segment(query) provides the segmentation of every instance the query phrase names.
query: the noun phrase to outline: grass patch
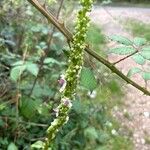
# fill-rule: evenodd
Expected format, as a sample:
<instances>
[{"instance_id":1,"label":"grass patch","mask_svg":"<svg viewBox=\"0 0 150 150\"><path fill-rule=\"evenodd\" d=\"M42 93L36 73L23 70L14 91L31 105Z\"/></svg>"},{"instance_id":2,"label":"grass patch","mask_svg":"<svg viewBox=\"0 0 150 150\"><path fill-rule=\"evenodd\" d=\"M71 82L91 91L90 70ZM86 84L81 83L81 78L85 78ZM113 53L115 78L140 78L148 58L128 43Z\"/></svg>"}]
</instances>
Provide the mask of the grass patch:
<instances>
[{"instance_id":1,"label":"grass patch","mask_svg":"<svg viewBox=\"0 0 150 150\"><path fill-rule=\"evenodd\" d=\"M87 37L86 42L87 40L87 42L91 47L93 49L99 53L100 52L102 52L102 50L106 42L105 40L105 36L102 34L102 30L101 29L98 25L94 24L91 24L89 30L88 28Z\"/></svg>"},{"instance_id":2,"label":"grass patch","mask_svg":"<svg viewBox=\"0 0 150 150\"><path fill-rule=\"evenodd\" d=\"M126 28L132 31L133 35L133 36L137 36L142 37L146 39L148 40L146 41L150 41L150 25L149 24L145 24L139 21L130 19L131 20L128 20L126 24L125 23Z\"/></svg>"}]
</instances>

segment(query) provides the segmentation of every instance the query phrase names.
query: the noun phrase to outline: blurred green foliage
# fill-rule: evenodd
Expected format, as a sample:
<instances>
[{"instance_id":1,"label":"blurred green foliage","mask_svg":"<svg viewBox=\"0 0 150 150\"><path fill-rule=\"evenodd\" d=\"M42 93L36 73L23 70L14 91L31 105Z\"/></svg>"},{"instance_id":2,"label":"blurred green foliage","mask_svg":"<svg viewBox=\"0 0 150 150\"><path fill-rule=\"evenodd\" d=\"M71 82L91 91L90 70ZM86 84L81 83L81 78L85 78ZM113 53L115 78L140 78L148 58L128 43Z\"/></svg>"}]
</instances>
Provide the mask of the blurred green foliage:
<instances>
[{"instance_id":1,"label":"blurred green foliage","mask_svg":"<svg viewBox=\"0 0 150 150\"><path fill-rule=\"evenodd\" d=\"M130 29L132 32L134 36L139 36L144 38L148 41L150 41L150 25L148 24L146 24L137 20L129 19L125 24L127 29Z\"/></svg>"},{"instance_id":2,"label":"blurred green foliage","mask_svg":"<svg viewBox=\"0 0 150 150\"><path fill-rule=\"evenodd\" d=\"M149 2L149 0L110 0L113 2L119 2L119 3L123 2L136 3L140 3ZM96 1L104 2L105 1L109 1L107 0L98 0Z\"/></svg>"},{"instance_id":3,"label":"blurred green foliage","mask_svg":"<svg viewBox=\"0 0 150 150\"><path fill-rule=\"evenodd\" d=\"M52 26L34 9L26 1L11 1L1 0L0 3L0 59L0 149L16 150L21 149L27 150L31 149L31 144L35 149L39 149L41 143L44 139L46 135L46 129L55 116L54 108L58 106L60 99L58 80L61 73L63 73L67 65L66 61L67 57L67 51L69 54L69 48L65 39L61 33L56 30L53 34L52 39L50 38L53 31ZM120 126L111 115L114 106L120 106L122 102L120 98L123 94L117 79L110 75L110 71L90 57L85 54L85 70L82 70L81 79L81 84L78 86L76 98L72 109L70 113L70 121L64 126L51 146L51 150L109 150L132 150L132 144L127 136L120 132L119 133ZM87 42L92 44L92 46L97 52L102 53L102 48L105 43L105 39L99 27L92 25L89 30L88 35ZM66 15L65 12L69 12L74 6L70 6L71 2L65 2L62 12L63 12L62 17ZM48 3L49 9L54 11L52 12L56 14L59 2L58 0L57 3ZM43 61L40 60L44 57Z\"/></svg>"}]
</instances>

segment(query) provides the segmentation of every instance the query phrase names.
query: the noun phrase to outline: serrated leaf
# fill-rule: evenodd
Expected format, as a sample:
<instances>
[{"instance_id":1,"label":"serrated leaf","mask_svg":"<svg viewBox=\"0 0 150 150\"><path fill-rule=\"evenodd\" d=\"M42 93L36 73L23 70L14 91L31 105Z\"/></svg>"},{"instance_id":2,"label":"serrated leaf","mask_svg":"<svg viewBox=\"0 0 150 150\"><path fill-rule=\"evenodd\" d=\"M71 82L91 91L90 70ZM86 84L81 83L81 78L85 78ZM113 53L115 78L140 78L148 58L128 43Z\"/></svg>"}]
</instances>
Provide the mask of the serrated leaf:
<instances>
[{"instance_id":1,"label":"serrated leaf","mask_svg":"<svg viewBox=\"0 0 150 150\"><path fill-rule=\"evenodd\" d=\"M36 64L31 63L27 63L26 65L26 69L32 74L35 76L37 76L39 71L38 65Z\"/></svg>"},{"instance_id":2,"label":"serrated leaf","mask_svg":"<svg viewBox=\"0 0 150 150\"><path fill-rule=\"evenodd\" d=\"M14 144L13 142L9 144L7 150L18 150L17 145L16 147L15 142Z\"/></svg>"},{"instance_id":3,"label":"serrated leaf","mask_svg":"<svg viewBox=\"0 0 150 150\"><path fill-rule=\"evenodd\" d=\"M117 35L113 35L109 37L110 39L124 45L129 46L133 45L133 42L131 41L127 38L123 36Z\"/></svg>"},{"instance_id":4,"label":"serrated leaf","mask_svg":"<svg viewBox=\"0 0 150 150\"><path fill-rule=\"evenodd\" d=\"M118 48L113 48L108 51L111 53L122 55L129 55L135 52L136 50L134 48L130 47L116 47Z\"/></svg>"},{"instance_id":5,"label":"serrated leaf","mask_svg":"<svg viewBox=\"0 0 150 150\"><path fill-rule=\"evenodd\" d=\"M18 80L20 76L26 68L26 66L22 65L24 66L17 66L13 68L12 69L10 73L10 76L12 80L17 81Z\"/></svg>"},{"instance_id":6,"label":"serrated leaf","mask_svg":"<svg viewBox=\"0 0 150 150\"><path fill-rule=\"evenodd\" d=\"M146 81L150 80L150 72L143 72L142 75L143 79Z\"/></svg>"},{"instance_id":7,"label":"serrated leaf","mask_svg":"<svg viewBox=\"0 0 150 150\"><path fill-rule=\"evenodd\" d=\"M87 68L83 68L81 72L81 85L88 89L92 91L93 90L96 88L97 84L97 82L91 69Z\"/></svg>"},{"instance_id":8,"label":"serrated leaf","mask_svg":"<svg viewBox=\"0 0 150 150\"><path fill-rule=\"evenodd\" d=\"M131 77L133 75L137 73L140 73L142 70L139 68L131 68L128 72L127 77Z\"/></svg>"},{"instance_id":9,"label":"serrated leaf","mask_svg":"<svg viewBox=\"0 0 150 150\"><path fill-rule=\"evenodd\" d=\"M137 53L138 54L133 55L132 58L135 62L141 65L144 65L146 61L144 57Z\"/></svg>"},{"instance_id":10,"label":"serrated leaf","mask_svg":"<svg viewBox=\"0 0 150 150\"><path fill-rule=\"evenodd\" d=\"M139 54L143 56L145 59L150 60L150 51L141 51Z\"/></svg>"},{"instance_id":11,"label":"serrated leaf","mask_svg":"<svg viewBox=\"0 0 150 150\"><path fill-rule=\"evenodd\" d=\"M137 46L141 46L146 44L146 39L144 38L136 37L133 42L135 42L133 43Z\"/></svg>"},{"instance_id":12,"label":"serrated leaf","mask_svg":"<svg viewBox=\"0 0 150 150\"><path fill-rule=\"evenodd\" d=\"M39 103L38 101L34 101L33 99L22 98L20 102L20 105L19 106L21 114L25 117L29 119L33 117L34 116Z\"/></svg>"}]
</instances>

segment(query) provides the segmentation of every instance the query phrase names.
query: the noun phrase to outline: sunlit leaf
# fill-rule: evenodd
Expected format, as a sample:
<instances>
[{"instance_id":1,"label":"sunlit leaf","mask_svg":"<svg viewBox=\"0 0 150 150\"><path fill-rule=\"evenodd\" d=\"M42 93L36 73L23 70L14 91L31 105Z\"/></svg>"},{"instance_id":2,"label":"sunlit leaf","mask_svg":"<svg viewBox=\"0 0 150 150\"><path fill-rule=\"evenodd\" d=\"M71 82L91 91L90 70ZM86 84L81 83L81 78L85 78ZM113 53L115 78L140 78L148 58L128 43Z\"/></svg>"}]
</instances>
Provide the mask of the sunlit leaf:
<instances>
[{"instance_id":1,"label":"sunlit leaf","mask_svg":"<svg viewBox=\"0 0 150 150\"><path fill-rule=\"evenodd\" d=\"M122 55L128 55L134 53L136 50L134 48L130 47L116 47L118 48L113 48L108 51L111 53Z\"/></svg>"},{"instance_id":2,"label":"sunlit leaf","mask_svg":"<svg viewBox=\"0 0 150 150\"><path fill-rule=\"evenodd\" d=\"M129 40L129 39L123 36L119 35L113 35L109 37L110 39L114 41L124 45L129 46L133 45L133 42Z\"/></svg>"},{"instance_id":3,"label":"sunlit leaf","mask_svg":"<svg viewBox=\"0 0 150 150\"><path fill-rule=\"evenodd\" d=\"M12 69L10 73L10 76L12 80L17 81L23 72L26 68L27 67L23 65L21 66L17 66L13 68Z\"/></svg>"},{"instance_id":4,"label":"sunlit leaf","mask_svg":"<svg viewBox=\"0 0 150 150\"><path fill-rule=\"evenodd\" d=\"M34 143L31 145L31 148L39 149L43 149L44 143L42 141L38 141Z\"/></svg>"},{"instance_id":5,"label":"sunlit leaf","mask_svg":"<svg viewBox=\"0 0 150 150\"><path fill-rule=\"evenodd\" d=\"M144 57L137 53L138 54L133 55L132 58L135 62L141 65L144 65L146 61Z\"/></svg>"},{"instance_id":6,"label":"sunlit leaf","mask_svg":"<svg viewBox=\"0 0 150 150\"><path fill-rule=\"evenodd\" d=\"M139 54L143 56L145 59L150 60L150 51L141 51Z\"/></svg>"},{"instance_id":7,"label":"sunlit leaf","mask_svg":"<svg viewBox=\"0 0 150 150\"><path fill-rule=\"evenodd\" d=\"M27 63L26 66L28 68L26 68L29 72L35 76L37 76L39 71L39 68L37 64L29 63Z\"/></svg>"},{"instance_id":8,"label":"sunlit leaf","mask_svg":"<svg viewBox=\"0 0 150 150\"><path fill-rule=\"evenodd\" d=\"M7 150L18 150L17 145L16 147L15 142L14 144L13 142L9 144Z\"/></svg>"},{"instance_id":9,"label":"sunlit leaf","mask_svg":"<svg viewBox=\"0 0 150 150\"><path fill-rule=\"evenodd\" d=\"M50 63L55 64L53 63L57 64L60 64L56 59L52 58L45 58L44 63L45 64L49 64Z\"/></svg>"},{"instance_id":10,"label":"sunlit leaf","mask_svg":"<svg viewBox=\"0 0 150 150\"><path fill-rule=\"evenodd\" d=\"M23 65L25 63L23 62L25 61L21 60L19 61L18 61L12 64L12 66L16 66Z\"/></svg>"},{"instance_id":11,"label":"sunlit leaf","mask_svg":"<svg viewBox=\"0 0 150 150\"><path fill-rule=\"evenodd\" d=\"M146 44L146 39L144 38L136 37L134 40L134 44L137 46L141 46L145 44Z\"/></svg>"},{"instance_id":12,"label":"sunlit leaf","mask_svg":"<svg viewBox=\"0 0 150 150\"><path fill-rule=\"evenodd\" d=\"M131 68L128 72L127 77L130 77L135 74L138 73L142 72L143 71L139 68Z\"/></svg>"},{"instance_id":13,"label":"sunlit leaf","mask_svg":"<svg viewBox=\"0 0 150 150\"><path fill-rule=\"evenodd\" d=\"M144 47L143 46L142 51L150 51L150 47Z\"/></svg>"},{"instance_id":14,"label":"sunlit leaf","mask_svg":"<svg viewBox=\"0 0 150 150\"><path fill-rule=\"evenodd\" d=\"M150 80L150 72L144 72L143 71L142 76L145 81Z\"/></svg>"}]
</instances>

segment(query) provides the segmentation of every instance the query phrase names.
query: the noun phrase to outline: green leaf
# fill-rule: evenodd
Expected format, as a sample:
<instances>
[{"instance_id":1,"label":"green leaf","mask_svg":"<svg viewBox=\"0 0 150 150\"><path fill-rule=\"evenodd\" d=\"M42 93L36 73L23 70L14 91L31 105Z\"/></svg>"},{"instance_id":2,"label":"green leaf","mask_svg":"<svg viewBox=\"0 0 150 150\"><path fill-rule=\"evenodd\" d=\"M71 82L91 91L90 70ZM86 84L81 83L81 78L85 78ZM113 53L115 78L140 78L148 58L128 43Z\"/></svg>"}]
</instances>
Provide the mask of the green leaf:
<instances>
[{"instance_id":1,"label":"green leaf","mask_svg":"<svg viewBox=\"0 0 150 150\"><path fill-rule=\"evenodd\" d=\"M12 64L12 66L16 66L23 65L25 63L23 62L25 61L21 60L19 61L18 61Z\"/></svg>"},{"instance_id":2,"label":"green leaf","mask_svg":"<svg viewBox=\"0 0 150 150\"><path fill-rule=\"evenodd\" d=\"M63 34L62 34L59 32L55 32L53 35L53 37L56 37L62 40L63 41L64 41L64 37Z\"/></svg>"},{"instance_id":3,"label":"green leaf","mask_svg":"<svg viewBox=\"0 0 150 150\"><path fill-rule=\"evenodd\" d=\"M35 114L37 108L39 104L39 102L29 98L22 98L20 102L20 105L19 106L21 114L25 117L29 119L31 119Z\"/></svg>"},{"instance_id":4,"label":"green leaf","mask_svg":"<svg viewBox=\"0 0 150 150\"><path fill-rule=\"evenodd\" d=\"M49 96L49 97L53 95L54 94L52 90L46 85L43 86L35 85L34 90L33 88L32 96L37 97Z\"/></svg>"},{"instance_id":5,"label":"green leaf","mask_svg":"<svg viewBox=\"0 0 150 150\"><path fill-rule=\"evenodd\" d=\"M17 81L18 80L20 76L26 68L26 66L22 65L24 66L17 66L13 68L12 69L10 73L10 76L12 80Z\"/></svg>"},{"instance_id":6,"label":"green leaf","mask_svg":"<svg viewBox=\"0 0 150 150\"><path fill-rule=\"evenodd\" d=\"M142 51L150 51L150 47L144 47L143 46Z\"/></svg>"},{"instance_id":7,"label":"green leaf","mask_svg":"<svg viewBox=\"0 0 150 150\"><path fill-rule=\"evenodd\" d=\"M39 149L43 149L44 143L42 141L38 141L31 145L31 149L32 148L35 149L33 148Z\"/></svg>"},{"instance_id":8,"label":"green leaf","mask_svg":"<svg viewBox=\"0 0 150 150\"><path fill-rule=\"evenodd\" d=\"M144 38L136 37L133 42L135 42L133 43L137 46L141 46L146 44L146 39Z\"/></svg>"},{"instance_id":9,"label":"green leaf","mask_svg":"<svg viewBox=\"0 0 150 150\"><path fill-rule=\"evenodd\" d=\"M0 111L1 111L7 107L5 103L1 103L3 104L0 104Z\"/></svg>"},{"instance_id":10,"label":"green leaf","mask_svg":"<svg viewBox=\"0 0 150 150\"><path fill-rule=\"evenodd\" d=\"M150 80L150 72L143 72L142 75L143 79L146 81Z\"/></svg>"},{"instance_id":11,"label":"green leaf","mask_svg":"<svg viewBox=\"0 0 150 150\"><path fill-rule=\"evenodd\" d=\"M53 58L45 58L44 63L45 64L50 64L48 63L56 64L60 64L58 61Z\"/></svg>"},{"instance_id":12,"label":"green leaf","mask_svg":"<svg viewBox=\"0 0 150 150\"><path fill-rule=\"evenodd\" d=\"M38 65L36 64L31 63L27 63L26 66L28 68L26 68L29 72L35 76L37 76L39 71Z\"/></svg>"},{"instance_id":13,"label":"green leaf","mask_svg":"<svg viewBox=\"0 0 150 150\"><path fill-rule=\"evenodd\" d=\"M34 25L31 29L31 31L36 32L40 32L41 30L41 26L39 25L35 26Z\"/></svg>"},{"instance_id":14,"label":"green leaf","mask_svg":"<svg viewBox=\"0 0 150 150\"><path fill-rule=\"evenodd\" d=\"M133 42L131 41L127 38L123 36L117 35L113 35L109 37L110 39L124 45L129 46L133 45Z\"/></svg>"},{"instance_id":15,"label":"green leaf","mask_svg":"<svg viewBox=\"0 0 150 150\"><path fill-rule=\"evenodd\" d=\"M150 60L150 51L142 51L138 53L143 56L145 59Z\"/></svg>"},{"instance_id":16,"label":"green leaf","mask_svg":"<svg viewBox=\"0 0 150 150\"><path fill-rule=\"evenodd\" d=\"M105 144L103 143L107 143L107 142L110 138L108 134L104 131L99 131L98 141L100 141L98 142Z\"/></svg>"},{"instance_id":17,"label":"green leaf","mask_svg":"<svg viewBox=\"0 0 150 150\"><path fill-rule=\"evenodd\" d=\"M118 48L113 48L108 51L111 53L122 55L129 55L135 52L136 50L134 48L130 47L116 47Z\"/></svg>"},{"instance_id":18,"label":"green leaf","mask_svg":"<svg viewBox=\"0 0 150 150\"><path fill-rule=\"evenodd\" d=\"M137 53L138 54L133 55L132 58L135 62L141 65L144 65L146 61L144 57Z\"/></svg>"},{"instance_id":19,"label":"green leaf","mask_svg":"<svg viewBox=\"0 0 150 150\"><path fill-rule=\"evenodd\" d=\"M95 128L93 127L89 127L84 130L85 137L86 137L91 140L95 140L99 138L98 135L98 134Z\"/></svg>"},{"instance_id":20,"label":"green leaf","mask_svg":"<svg viewBox=\"0 0 150 150\"><path fill-rule=\"evenodd\" d=\"M15 142L14 144L13 142L9 144L7 148L7 150L18 150L17 145L16 147Z\"/></svg>"},{"instance_id":21,"label":"green leaf","mask_svg":"<svg viewBox=\"0 0 150 150\"><path fill-rule=\"evenodd\" d=\"M13 41L9 40L5 40L5 44L7 44L11 46L11 47L15 47L16 45Z\"/></svg>"},{"instance_id":22,"label":"green leaf","mask_svg":"<svg viewBox=\"0 0 150 150\"><path fill-rule=\"evenodd\" d=\"M137 73L140 73L142 70L140 68L134 67L136 68L131 68L128 72L127 77L131 77L133 75Z\"/></svg>"},{"instance_id":23,"label":"green leaf","mask_svg":"<svg viewBox=\"0 0 150 150\"><path fill-rule=\"evenodd\" d=\"M88 89L92 91L93 90L96 88L97 84L97 82L91 69L87 68L83 68L81 72L81 85Z\"/></svg>"}]
</instances>

